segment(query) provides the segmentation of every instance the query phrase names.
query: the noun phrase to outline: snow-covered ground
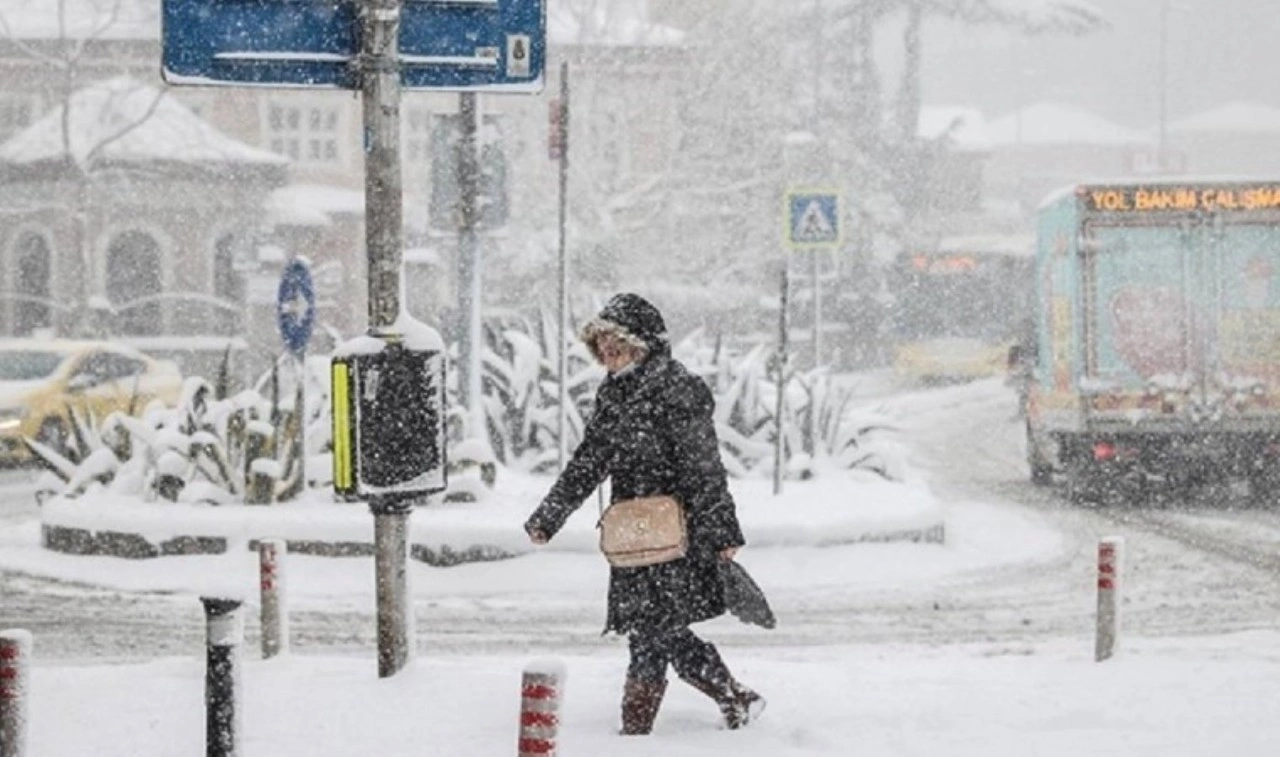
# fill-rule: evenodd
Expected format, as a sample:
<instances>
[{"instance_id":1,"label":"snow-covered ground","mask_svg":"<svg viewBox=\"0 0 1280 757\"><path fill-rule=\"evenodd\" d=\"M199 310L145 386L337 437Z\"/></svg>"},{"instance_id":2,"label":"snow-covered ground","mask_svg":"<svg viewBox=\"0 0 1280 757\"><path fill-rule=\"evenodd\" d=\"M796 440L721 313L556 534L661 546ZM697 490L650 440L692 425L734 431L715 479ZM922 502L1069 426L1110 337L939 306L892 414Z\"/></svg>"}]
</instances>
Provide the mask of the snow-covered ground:
<instances>
[{"instance_id":1,"label":"snow-covered ground","mask_svg":"<svg viewBox=\"0 0 1280 757\"><path fill-rule=\"evenodd\" d=\"M373 657L371 560L289 557L295 652L289 660L257 661L254 607L248 607L249 639L245 648L245 753L293 755L418 754L485 755L515 753L520 671L532 658L558 657L568 669L560 754L769 755L1271 755L1280 736L1272 705L1280 695L1280 639L1274 574L1148 531L1104 513L1072 509L1025 483L1012 394L995 382L877 398L878 408L900 419L947 524L947 544L780 544L748 547L740 556L775 604L780 626L771 632L722 618L702 626L741 678L770 698L767 714L743 734L719 730L715 709L690 688L674 682L652 737L626 740L613 735L626 654L623 640L601 636L605 568L597 555L571 550L546 550L512 560L447 568L412 565L418 660L391 681L378 681ZM0 628L24 625L7 607L44 610L34 602L101 604L107 594L149 607L132 628L140 640L175 635L179 650L154 659L160 646L112 641L98 658L65 650L68 629L43 621L60 648L43 656L37 628L32 755L165 755L197 752L203 739L202 662L195 592L255 586L252 554L137 562L52 555L31 549L37 533L30 516L0 521L0 565L116 588L88 590L27 577L13 595L19 604L0 603ZM1093 663L1093 551L1099 534L1125 535L1128 547L1121 648L1115 660ZM824 507L843 516L860 501L858 482L789 482L776 508L805 508L810 533L823 533L812 513ZM771 500L764 482L733 483L743 503ZM96 632L75 607L54 611L88 638ZM163 589L173 595L134 594L139 589Z\"/></svg>"},{"instance_id":2,"label":"snow-covered ground","mask_svg":"<svg viewBox=\"0 0 1280 757\"><path fill-rule=\"evenodd\" d=\"M1106 664L1095 664L1084 640L1036 644L922 647L891 644L805 648L754 648L725 650L740 676L770 697L765 715L742 732L720 730L711 703L677 680L672 684L652 736L623 738L614 734L623 673L622 650L590 655L568 652L560 657L567 668L558 754L777 757L792 755L975 757L1273 755L1280 736L1274 705L1280 695L1280 633L1257 632L1222 637L1143 641ZM529 658L501 654L477 656L426 655L389 682L375 679L372 659L294 657L244 665L243 754L327 756L386 755L515 755L522 670ZM169 659L143 665L36 668L31 754L43 757L143 757L201 753L204 729L202 661Z\"/></svg>"}]
</instances>

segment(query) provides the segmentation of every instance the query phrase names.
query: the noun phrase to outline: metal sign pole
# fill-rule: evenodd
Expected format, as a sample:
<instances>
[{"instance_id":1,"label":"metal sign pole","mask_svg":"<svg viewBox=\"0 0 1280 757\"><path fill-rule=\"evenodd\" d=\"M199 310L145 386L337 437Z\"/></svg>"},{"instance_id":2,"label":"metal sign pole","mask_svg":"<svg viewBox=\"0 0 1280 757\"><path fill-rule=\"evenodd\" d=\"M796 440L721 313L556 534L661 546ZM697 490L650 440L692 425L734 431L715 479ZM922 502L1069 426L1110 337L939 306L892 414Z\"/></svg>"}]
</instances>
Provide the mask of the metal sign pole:
<instances>
[{"instance_id":1,"label":"metal sign pole","mask_svg":"<svg viewBox=\"0 0 1280 757\"><path fill-rule=\"evenodd\" d=\"M304 491L308 485L307 466L307 423L308 419L307 408L307 363L306 352L305 348L297 354L297 384L295 394L295 411L297 427L297 450L299 469L301 480L300 491Z\"/></svg>"},{"instance_id":2,"label":"metal sign pole","mask_svg":"<svg viewBox=\"0 0 1280 757\"><path fill-rule=\"evenodd\" d=\"M481 399L481 357L483 350L481 316L481 252L477 237L479 178L478 174L477 137L478 128L477 97L473 91L459 94L461 132L457 165L459 194L458 219L458 251L460 272L459 291L459 316L465 320L459 331L461 340L460 355L462 401L467 411L467 436L480 439L485 432Z\"/></svg>"},{"instance_id":3,"label":"metal sign pole","mask_svg":"<svg viewBox=\"0 0 1280 757\"><path fill-rule=\"evenodd\" d=\"M402 189L399 134L401 84L398 55L398 44L401 0L364 0L361 10L361 54L366 183L366 237L368 268L368 316L370 334L387 334L400 315L400 275L402 260ZM390 677L404 667L408 659L409 608L406 575L408 518L412 503L370 501L374 519L378 662L378 677Z\"/></svg>"},{"instance_id":4,"label":"metal sign pole","mask_svg":"<svg viewBox=\"0 0 1280 757\"><path fill-rule=\"evenodd\" d=\"M560 128L559 183L559 325L560 333L558 375L558 470L564 470L568 460L567 386L568 376L568 363L567 354L570 342L569 325L568 265L566 244L567 226L567 201L569 133L569 63L563 60L560 70L560 95L558 124L552 128Z\"/></svg>"},{"instance_id":5,"label":"metal sign pole","mask_svg":"<svg viewBox=\"0 0 1280 757\"><path fill-rule=\"evenodd\" d=\"M773 494L777 495L781 494L783 485L784 447L784 436L785 426L783 417L787 378L787 358L789 321L788 316L789 302L789 279L788 275L789 259L782 265L781 282L779 324L779 351L777 361L777 393L775 423L775 444Z\"/></svg>"},{"instance_id":6,"label":"metal sign pole","mask_svg":"<svg viewBox=\"0 0 1280 757\"><path fill-rule=\"evenodd\" d=\"M822 320L820 272L820 258L821 250L815 247L811 251L811 267L813 290L813 306L812 310L813 326L813 368L818 368L823 361L823 354L821 340Z\"/></svg>"},{"instance_id":7,"label":"metal sign pole","mask_svg":"<svg viewBox=\"0 0 1280 757\"><path fill-rule=\"evenodd\" d=\"M272 86L361 90L364 133L368 335L383 342L375 354L345 344L332 360L335 448L335 494L367 496L375 521L379 676L388 678L407 663L412 633L406 578L408 515L416 501L446 488L444 417L445 344L435 330L408 317L402 307L403 204L399 138L401 88L447 91L541 92L546 54L546 0L481 0L422 2L415 0L352 0L348 2L307 3L308 11L299 15L297 3L226 0L161 0L162 76L169 85ZM479 250L467 257L474 268L467 386L470 408L480 412ZM286 342L304 341L315 308L308 284L289 283L307 301L309 316L297 317L297 297L280 317ZM467 96L471 104L469 167L463 182L469 204L462 225L474 235L477 218L474 95Z\"/></svg>"}]
</instances>

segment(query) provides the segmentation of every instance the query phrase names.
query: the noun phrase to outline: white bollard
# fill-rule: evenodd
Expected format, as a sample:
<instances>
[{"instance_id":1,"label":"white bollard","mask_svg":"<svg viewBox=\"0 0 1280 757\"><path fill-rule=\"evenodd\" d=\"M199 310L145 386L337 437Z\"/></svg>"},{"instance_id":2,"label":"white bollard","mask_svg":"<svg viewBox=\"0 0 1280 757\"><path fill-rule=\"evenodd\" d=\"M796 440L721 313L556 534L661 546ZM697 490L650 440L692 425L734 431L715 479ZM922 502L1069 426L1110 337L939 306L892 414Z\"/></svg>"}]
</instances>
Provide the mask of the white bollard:
<instances>
[{"instance_id":1,"label":"white bollard","mask_svg":"<svg viewBox=\"0 0 1280 757\"><path fill-rule=\"evenodd\" d=\"M265 660L289 652L289 625L284 560L287 550L287 544L282 538L258 541L260 572L260 615L262 655Z\"/></svg>"},{"instance_id":2,"label":"white bollard","mask_svg":"<svg viewBox=\"0 0 1280 757\"><path fill-rule=\"evenodd\" d=\"M0 757L23 757L26 753L26 738L29 706L30 678L29 671L33 640L30 631L11 629L0 631Z\"/></svg>"},{"instance_id":3,"label":"white bollard","mask_svg":"<svg viewBox=\"0 0 1280 757\"><path fill-rule=\"evenodd\" d=\"M1097 568L1097 620L1095 647L1095 661L1103 661L1113 656L1118 637L1120 577L1124 542L1123 537L1106 537L1099 542Z\"/></svg>"},{"instance_id":4,"label":"white bollard","mask_svg":"<svg viewBox=\"0 0 1280 757\"><path fill-rule=\"evenodd\" d=\"M518 757L552 757L556 754L560 704L565 675L564 668L558 661L533 661L524 669L521 690L521 705Z\"/></svg>"}]
</instances>

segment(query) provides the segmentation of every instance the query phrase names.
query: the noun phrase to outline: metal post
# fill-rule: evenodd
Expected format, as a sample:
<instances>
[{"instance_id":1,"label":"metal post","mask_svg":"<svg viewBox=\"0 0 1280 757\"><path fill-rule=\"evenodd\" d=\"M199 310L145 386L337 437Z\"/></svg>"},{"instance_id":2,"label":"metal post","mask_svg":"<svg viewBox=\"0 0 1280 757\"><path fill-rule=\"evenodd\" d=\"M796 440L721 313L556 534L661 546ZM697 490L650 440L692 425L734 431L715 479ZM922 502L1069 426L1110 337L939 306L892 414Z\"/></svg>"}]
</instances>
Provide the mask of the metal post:
<instances>
[{"instance_id":1,"label":"metal post","mask_svg":"<svg viewBox=\"0 0 1280 757\"><path fill-rule=\"evenodd\" d=\"M822 0L813 0L813 12L812 29L814 34L813 45L813 69L812 76L814 104L811 113L812 122L811 129L816 137L821 131L821 74L823 62L823 25Z\"/></svg>"},{"instance_id":2,"label":"metal post","mask_svg":"<svg viewBox=\"0 0 1280 757\"><path fill-rule=\"evenodd\" d=\"M560 133L558 220L559 228L559 326L560 332L558 356L558 470L564 470L568 460L567 386L568 376L568 365L567 354L570 342L569 325L569 301L568 288L569 282L567 252L567 207L569 128L569 63L563 60L560 70L560 93L558 126Z\"/></svg>"},{"instance_id":3,"label":"metal post","mask_svg":"<svg viewBox=\"0 0 1280 757\"><path fill-rule=\"evenodd\" d=\"M391 326L400 314L400 279L402 264L402 185L399 138L401 89L398 56L399 21L401 0L363 0L361 50L365 161L366 236L368 271L368 317L370 332L380 332Z\"/></svg>"},{"instance_id":4,"label":"metal post","mask_svg":"<svg viewBox=\"0 0 1280 757\"><path fill-rule=\"evenodd\" d=\"M364 0L361 9L361 64L365 145L366 237L368 268L368 304L369 332L373 335L386 334L401 314L400 287L402 260L402 223L403 205L399 134L401 85L398 56L398 46L401 0ZM378 654L379 677L390 677L400 670L408 660L409 619L406 576L406 537L411 502L374 500L369 503L374 515Z\"/></svg>"},{"instance_id":5,"label":"metal post","mask_svg":"<svg viewBox=\"0 0 1280 757\"><path fill-rule=\"evenodd\" d=\"M811 250L811 269L813 292L812 314L813 320L813 366L816 370L822 362L821 326L822 322L820 274L820 258L821 250L816 247Z\"/></svg>"},{"instance_id":6,"label":"metal post","mask_svg":"<svg viewBox=\"0 0 1280 757\"><path fill-rule=\"evenodd\" d=\"M378 648L378 675L383 678L392 676L407 664L410 653L411 619L409 609L407 575L407 537L408 513L375 515L375 554Z\"/></svg>"},{"instance_id":7,"label":"metal post","mask_svg":"<svg viewBox=\"0 0 1280 757\"><path fill-rule=\"evenodd\" d=\"M784 435L785 427L783 415L785 404L787 373L789 286L788 264L784 262L782 269L781 282L779 323L779 351L777 359L777 395L775 417L775 444L773 493L778 496L782 491L784 455Z\"/></svg>"},{"instance_id":8,"label":"metal post","mask_svg":"<svg viewBox=\"0 0 1280 757\"><path fill-rule=\"evenodd\" d=\"M820 248L814 247L811 251L813 341L813 367L815 371L822 364L823 358L821 333L822 327L820 269ZM807 410L806 453L816 456L818 447L817 440L818 435L817 426L819 421L817 403L817 387L816 383L819 379L815 372L814 383L809 390L809 402Z\"/></svg>"},{"instance_id":9,"label":"metal post","mask_svg":"<svg viewBox=\"0 0 1280 757\"><path fill-rule=\"evenodd\" d=\"M1120 537L1109 537L1101 540L1098 547L1097 584L1097 606L1095 650L1095 660L1101 662L1113 656L1118 636L1119 588L1119 578L1124 539Z\"/></svg>"},{"instance_id":10,"label":"metal post","mask_svg":"<svg viewBox=\"0 0 1280 757\"><path fill-rule=\"evenodd\" d=\"M31 633L25 630L9 629L0 631L0 757L24 757L26 750L30 688L29 673L33 639Z\"/></svg>"},{"instance_id":11,"label":"metal post","mask_svg":"<svg viewBox=\"0 0 1280 757\"><path fill-rule=\"evenodd\" d=\"M297 356L298 362L298 381L295 396L295 412L297 416L297 453L299 457L298 463L300 467L301 483L300 490L305 490L308 485L307 470L306 429L307 424L306 393L307 371L305 347Z\"/></svg>"},{"instance_id":12,"label":"metal post","mask_svg":"<svg viewBox=\"0 0 1280 757\"><path fill-rule=\"evenodd\" d=\"M287 547L284 539L265 539L258 542L260 571L260 616L262 656L267 659L289 651L289 630L284 559Z\"/></svg>"},{"instance_id":13,"label":"metal post","mask_svg":"<svg viewBox=\"0 0 1280 757\"><path fill-rule=\"evenodd\" d=\"M239 751L241 711L236 705L239 683L239 649L243 636L242 620L238 611L242 603L234 599L202 597L207 627L205 693L206 715L206 757L235 757Z\"/></svg>"},{"instance_id":14,"label":"metal post","mask_svg":"<svg viewBox=\"0 0 1280 757\"><path fill-rule=\"evenodd\" d=\"M459 294L459 316L466 321L460 330L460 385L462 402L467 412L467 437L482 438L485 432L481 399L481 357L483 350L481 323L481 293L482 253L477 236L478 214L479 172L477 149L478 115L477 95L473 92L464 92L459 95L461 132L457 165L459 194L458 218Z\"/></svg>"},{"instance_id":15,"label":"metal post","mask_svg":"<svg viewBox=\"0 0 1280 757\"><path fill-rule=\"evenodd\" d=\"M1171 7L1171 0L1163 0L1161 8L1159 50L1159 98L1157 160L1157 173L1163 173L1165 168L1165 156L1167 145L1168 59L1167 55L1169 18Z\"/></svg>"}]
</instances>

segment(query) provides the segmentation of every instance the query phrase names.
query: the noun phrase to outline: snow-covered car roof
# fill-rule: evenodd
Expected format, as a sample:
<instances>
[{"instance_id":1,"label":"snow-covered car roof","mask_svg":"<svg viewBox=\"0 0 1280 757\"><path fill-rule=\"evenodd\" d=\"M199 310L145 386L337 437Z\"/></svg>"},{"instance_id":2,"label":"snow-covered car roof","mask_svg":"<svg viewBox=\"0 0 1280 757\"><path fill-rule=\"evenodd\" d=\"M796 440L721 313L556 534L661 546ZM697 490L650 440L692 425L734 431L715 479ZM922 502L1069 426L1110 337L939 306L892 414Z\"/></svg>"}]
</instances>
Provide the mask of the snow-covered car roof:
<instances>
[{"instance_id":1,"label":"snow-covered car roof","mask_svg":"<svg viewBox=\"0 0 1280 757\"><path fill-rule=\"evenodd\" d=\"M66 356L96 350L111 351L150 361L153 360L132 346L118 342L101 340L53 339L25 338L0 338L0 352L33 351L52 352Z\"/></svg>"}]
</instances>

